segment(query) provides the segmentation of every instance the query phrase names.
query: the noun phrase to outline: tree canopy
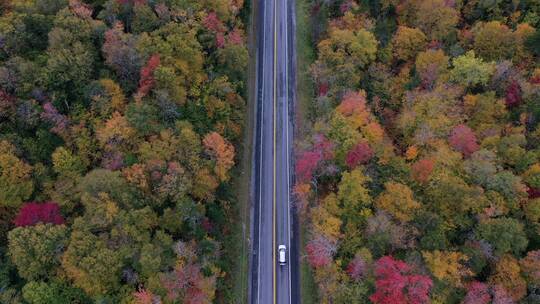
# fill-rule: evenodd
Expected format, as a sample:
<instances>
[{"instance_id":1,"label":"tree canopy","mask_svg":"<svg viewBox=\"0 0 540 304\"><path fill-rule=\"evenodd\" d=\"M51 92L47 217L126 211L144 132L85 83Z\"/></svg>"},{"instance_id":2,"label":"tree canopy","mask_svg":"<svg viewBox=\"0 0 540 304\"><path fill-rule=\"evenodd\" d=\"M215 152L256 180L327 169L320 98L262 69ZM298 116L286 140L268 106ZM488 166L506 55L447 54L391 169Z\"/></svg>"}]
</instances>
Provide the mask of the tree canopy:
<instances>
[{"instance_id":1,"label":"tree canopy","mask_svg":"<svg viewBox=\"0 0 540 304\"><path fill-rule=\"evenodd\" d=\"M250 9L240 0L221 1L69 0L29 0L25 1L0 1L0 237L0 245L0 302L41 304L94 303L209 303L218 299L222 304L231 302L232 269L234 261L229 258L238 247L232 240L239 222L231 177L236 175L237 156L244 133L246 110L248 56L245 21Z\"/></svg>"},{"instance_id":2,"label":"tree canopy","mask_svg":"<svg viewBox=\"0 0 540 304\"><path fill-rule=\"evenodd\" d=\"M301 50L313 51L313 58L302 55L302 62L310 62L310 67L298 66L302 88L311 88L299 110L300 135L297 139L296 183L294 187L301 223L307 227L305 253L318 292L312 300L319 303L538 303L538 251L540 247L540 103L540 60L538 48L540 6L528 1L512 4L507 1L452 1L436 0L332 1L310 0L300 15L309 35L298 40Z\"/></svg>"}]
</instances>

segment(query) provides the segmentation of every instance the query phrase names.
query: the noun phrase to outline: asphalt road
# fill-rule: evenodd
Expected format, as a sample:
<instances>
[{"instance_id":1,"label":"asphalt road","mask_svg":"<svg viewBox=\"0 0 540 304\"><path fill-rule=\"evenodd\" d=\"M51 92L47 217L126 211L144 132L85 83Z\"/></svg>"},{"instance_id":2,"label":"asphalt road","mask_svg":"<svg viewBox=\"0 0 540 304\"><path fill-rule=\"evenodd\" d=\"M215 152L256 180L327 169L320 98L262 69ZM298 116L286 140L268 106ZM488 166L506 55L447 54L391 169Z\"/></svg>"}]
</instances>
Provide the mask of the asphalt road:
<instances>
[{"instance_id":1,"label":"asphalt road","mask_svg":"<svg viewBox=\"0 0 540 304\"><path fill-rule=\"evenodd\" d=\"M297 238L296 220L291 206L292 162L293 115L295 95L295 55L294 40L295 17L293 0L262 0L258 2L257 23L257 95L255 145L254 150L254 169L252 181L254 210L253 215L251 272L250 289L250 303L267 304L300 303ZM277 249L279 245L287 246L287 265L280 265L277 261Z\"/></svg>"}]
</instances>

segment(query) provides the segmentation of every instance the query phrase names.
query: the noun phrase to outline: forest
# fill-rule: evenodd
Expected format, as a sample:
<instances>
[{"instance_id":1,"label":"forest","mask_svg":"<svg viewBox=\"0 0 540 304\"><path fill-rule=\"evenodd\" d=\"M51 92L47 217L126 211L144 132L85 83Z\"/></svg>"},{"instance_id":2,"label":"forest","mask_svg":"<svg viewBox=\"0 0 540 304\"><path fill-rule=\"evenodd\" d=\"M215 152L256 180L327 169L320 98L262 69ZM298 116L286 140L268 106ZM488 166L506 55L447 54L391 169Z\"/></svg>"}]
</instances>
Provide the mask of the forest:
<instances>
[{"instance_id":1,"label":"forest","mask_svg":"<svg viewBox=\"0 0 540 304\"><path fill-rule=\"evenodd\" d=\"M141 304L164 303L230 303L230 274L234 255L228 250L236 217L235 194L231 186L245 126L247 50L244 24L248 17L243 0L0 0L0 302L8 304L124 303Z\"/></svg>"},{"instance_id":2,"label":"forest","mask_svg":"<svg viewBox=\"0 0 540 304\"><path fill-rule=\"evenodd\" d=\"M313 59L306 73L312 88L297 141L296 183L294 191L302 225L307 229L303 258L310 267L319 303L354 303L399 304L446 303L481 304L540 303L540 2L533 0L407 0L334 0L305 0Z\"/></svg>"}]
</instances>

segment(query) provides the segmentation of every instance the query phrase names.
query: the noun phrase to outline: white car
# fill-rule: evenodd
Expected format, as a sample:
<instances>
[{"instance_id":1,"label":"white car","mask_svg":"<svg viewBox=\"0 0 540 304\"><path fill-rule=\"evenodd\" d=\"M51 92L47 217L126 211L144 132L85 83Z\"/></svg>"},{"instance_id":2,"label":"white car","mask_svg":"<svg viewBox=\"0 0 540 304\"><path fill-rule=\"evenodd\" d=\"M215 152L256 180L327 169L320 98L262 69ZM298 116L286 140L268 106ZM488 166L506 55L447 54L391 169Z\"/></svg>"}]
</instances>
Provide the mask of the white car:
<instances>
[{"instance_id":1,"label":"white car","mask_svg":"<svg viewBox=\"0 0 540 304\"><path fill-rule=\"evenodd\" d=\"M279 245L278 250L278 260L280 265L285 265L286 263L286 246L284 245Z\"/></svg>"}]
</instances>

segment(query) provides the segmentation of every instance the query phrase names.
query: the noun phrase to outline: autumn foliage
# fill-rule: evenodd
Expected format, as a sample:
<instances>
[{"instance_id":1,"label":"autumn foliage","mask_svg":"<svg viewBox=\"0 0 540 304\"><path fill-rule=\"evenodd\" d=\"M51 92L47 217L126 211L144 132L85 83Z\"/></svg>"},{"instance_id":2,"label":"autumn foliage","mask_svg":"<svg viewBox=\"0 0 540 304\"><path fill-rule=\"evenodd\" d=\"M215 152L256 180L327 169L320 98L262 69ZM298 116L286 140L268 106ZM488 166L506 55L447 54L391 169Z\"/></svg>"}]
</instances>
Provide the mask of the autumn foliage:
<instances>
[{"instance_id":1,"label":"autumn foliage","mask_svg":"<svg viewBox=\"0 0 540 304\"><path fill-rule=\"evenodd\" d=\"M138 304L152 304L154 303L155 295L152 294L152 292L144 289L140 289L134 293L135 303Z\"/></svg>"},{"instance_id":2,"label":"autumn foliage","mask_svg":"<svg viewBox=\"0 0 540 304\"><path fill-rule=\"evenodd\" d=\"M301 154L297 159L295 173L296 171L296 176L299 181L308 182L313 178L313 175L322 157L321 153L313 151L306 151Z\"/></svg>"},{"instance_id":3,"label":"autumn foliage","mask_svg":"<svg viewBox=\"0 0 540 304\"><path fill-rule=\"evenodd\" d=\"M153 54L149 59L147 63L141 70L140 75L139 86L137 94L141 97L145 97L155 84L155 80L153 74L155 70L160 64L160 58L159 54Z\"/></svg>"},{"instance_id":4,"label":"autumn foliage","mask_svg":"<svg viewBox=\"0 0 540 304\"><path fill-rule=\"evenodd\" d=\"M69 124L69 120L65 115L61 114L51 102L48 102L43 105L43 111L41 114L42 119L48 122L52 125L51 131L59 135L65 135L66 130Z\"/></svg>"},{"instance_id":5,"label":"autumn foliage","mask_svg":"<svg viewBox=\"0 0 540 304\"><path fill-rule=\"evenodd\" d=\"M348 153L346 157L346 162L349 168L353 169L360 164L363 164L369 161L373 156L373 151L367 142L363 141L353 147Z\"/></svg>"},{"instance_id":6,"label":"autumn foliage","mask_svg":"<svg viewBox=\"0 0 540 304\"><path fill-rule=\"evenodd\" d=\"M506 90L505 102L508 107L513 107L519 105L522 101L522 95L520 86L518 82L514 80L510 84Z\"/></svg>"},{"instance_id":7,"label":"autumn foliage","mask_svg":"<svg viewBox=\"0 0 540 304\"><path fill-rule=\"evenodd\" d=\"M34 225L40 223L50 223L54 224L59 225L64 223L64 219L61 214L59 207L56 203L52 202L38 203L30 202L32 203L25 203L21 208L14 221L16 226L29 226Z\"/></svg>"},{"instance_id":8,"label":"autumn foliage","mask_svg":"<svg viewBox=\"0 0 540 304\"><path fill-rule=\"evenodd\" d=\"M306 246L307 257L309 262L311 266L316 268L321 267L328 265L332 262L332 258L336 250L336 243L324 236L316 236L311 240L310 240Z\"/></svg>"},{"instance_id":9,"label":"autumn foliage","mask_svg":"<svg viewBox=\"0 0 540 304\"><path fill-rule=\"evenodd\" d=\"M366 262L362 257L358 256L357 256L348 264L347 269L347 274L352 278L355 280L360 280L364 278L367 274L368 270L368 266Z\"/></svg>"},{"instance_id":10,"label":"autumn foliage","mask_svg":"<svg viewBox=\"0 0 540 304\"><path fill-rule=\"evenodd\" d=\"M233 257L238 252L232 240L239 222L231 177L237 150L245 131L248 53L244 20L243 0L218 1L79 0L15 1L0 1L0 253L0 302L37 304L98 302L146 304L165 303L205 304L229 301L226 289L232 279Z\"/></svg>"},{"instance_id":11,"label":"autumn foliage","mask_svg":"<svg viewBox=\"0 0 540 304\"><path fill-rule=\"evenodd\" d=\"M411 175L414 180L421 183L424 183L428 181L431 174L435 166L434 160L430 159L422 159L415 162L412 166L411 171Z\"/></svg>"},{"instance_id":12,"label":"autumn foliage","mask_svg":"<svg viewBox=\"0 0 540 304\"><path fill-rule=\"evenodd\" d=\"M337 108L337 112L338 111L345 116L350 116L356 114L363 113L365 110L365 94L358 92L348 92L343 98L341 102Z\"/></svg>"},{"instance_id":13,"label":"autumn foliage","mask_svg":"<svg viewBox=\"0 0 540 304\"><path fill-rule=\"evenodd\" d=\"M475 135L471 129L465 125L461 124L453 128L453 129L449 138L449 142L452 147L463 154L466 157L470 156L471 154L479 149L478 143Z\"/></svg>"},{"instance_id":14,"label":"autumn foliage","mask_svg":"<svg viewBox=\"0 0 540 304\"><path fill-rule=\"evenodd\" d=\"M295 198L301 209L299 216L311 236L305 247L307 263L311 265L320 303L422 303L501 304L538 302L538 237L540 214L540 71L538 67L539 23L532 17L540 14L536 6L522 3L517 7L508 6L505 1L460 1L446 0L374 1L345 0L341 1L309 1L307 30L316 33L313 48L315 61L306 69L311 76L308 103L298 116Z\"/></svg>"},{"instance_id":15,"label":"autumn foliage","mask_svg":"<svg viewBox=\"0 0 540 304\"><path fill-rule=\"evenodd\" d=\"M212 288L214 277L205 277L201 271L200 267L194 264L180 265L170 274L162 279L162 282L167 291L167 298L170 300L180 300L187 304L201 304L210 303L214 295Z\"/></svg>"},{"instance_id":16,"label":"autumn foliage","mask_svg":"<svg viewBox=\"0 0 540 304\"><path fill-rule=\"evenodd\" d=\"M222 182L228 180L228 172L234 164L235 151L234 146L224 139L218 132L213 132L206 135L203 140L204 145L208 154L212 156L216 160L215 172Z\"/></svg>"},{"instance_id":17,"label":"autumn foliage","mask_svg":"<svg viewBox=\"0 0 540 304\"><path fill-rule=\"evenodd\" d=\"M429 299L429 291L433 284L429 277L413 273L411 266L390 256L384 256L377 261L375 265L376 287L376 292L369 298L372 302L378 304L415 304L428 303Z\"/></svg>"},{"instance_id":18,"label":"autumn foliage","mask_svg":"<svg viewBox=\"0 0 540 304\"><path fill-rule=\"evenodd\" d=\"M484 283L475 281L475 282L470 283L467 289L467 293L464 299L463 304L486 304L490 303L491 297L489 290L489 286Z\"/></svg>"}]
</instances>

